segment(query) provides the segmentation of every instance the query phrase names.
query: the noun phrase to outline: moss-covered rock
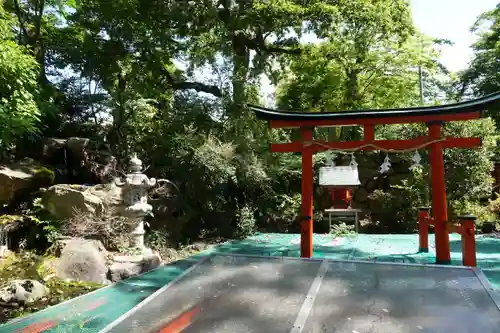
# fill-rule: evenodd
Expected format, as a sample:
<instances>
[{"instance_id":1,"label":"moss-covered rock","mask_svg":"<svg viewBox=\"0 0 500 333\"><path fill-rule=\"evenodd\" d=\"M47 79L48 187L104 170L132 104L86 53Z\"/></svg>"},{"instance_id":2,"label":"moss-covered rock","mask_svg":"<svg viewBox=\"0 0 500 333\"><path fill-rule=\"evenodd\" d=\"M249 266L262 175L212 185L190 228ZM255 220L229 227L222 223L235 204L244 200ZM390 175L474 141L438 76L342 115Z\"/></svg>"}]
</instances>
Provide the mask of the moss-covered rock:
<instances>
[{"instance_id":1,"label":"moss-covered rock","mask_svg":"<svg viewBox=\"0 0 500 333\"><path fill-rule=\"evenodd\" d=\"M17 254L12 254L0 262L0 286L4 286L14 280L31 280L38 281L48 288L49 293L43 297L29 304L12 303L4 306L0 306L0 324L13 318L26 315L31 313L81 295L102 287L100 284L83 282L67 282L54 277L54 262L56 258L52 256L41 256L28 252Z\"/></svg>"},{"instance_id":2,"label":"moss-covered rock","mask_svg":"<svg viewBox=\"0 0 500 333\"><path fill-rule=\"evenodd\" d=\"M36 169L34 175L33 180L37 185L39 187L46 187L50 186L54 183L55 177L55 172L45 167L41 167L41 168Z\"/></svg>"}]
</instances>

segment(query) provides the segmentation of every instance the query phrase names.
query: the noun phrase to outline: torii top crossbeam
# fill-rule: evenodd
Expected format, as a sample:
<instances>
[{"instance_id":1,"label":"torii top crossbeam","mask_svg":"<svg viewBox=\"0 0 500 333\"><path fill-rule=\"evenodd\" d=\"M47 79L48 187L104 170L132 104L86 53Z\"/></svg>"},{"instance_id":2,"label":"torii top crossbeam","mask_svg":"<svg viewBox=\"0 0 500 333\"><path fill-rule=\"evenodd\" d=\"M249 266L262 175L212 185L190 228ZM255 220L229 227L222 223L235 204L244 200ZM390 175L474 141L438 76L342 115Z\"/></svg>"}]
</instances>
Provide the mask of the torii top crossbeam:
<instances>
[{"instance_id":1,"label":"torii top crossbeam","mask_svg":"<svg viewBox=\"0 0 500 333\"><path fill-rule=\"evenodd\" d=\"M388 124L417 123L432 121L455 121L476 119L480 118L482 112L500 101L500 91L477 99L458 103L434 106L415 107L395 109L349 110L349 111L325 112L301 112L284 110L272 109L251 105L249 105L250 109L254 111L258 119L269 121L271 128L288 128L308 126L340 126Z\"/></svg>"},{"instance_id":2,"label":"torii top crossbeam","mask_svg":"<svg viewBox=\"0 0 500 333\"><path fill-rule=\"evenodd\" d=\"M363 150L405 151L425 148L429 148L432 180L432 210L435 223L436 253L437 262L445 264L450 262L449 234L446 228L447 214L446 194L444 172L443 149L448 148L473 148L481 145L481 138L466 138L442 137L441 130L444 123L451 121L463 121L481 118L482 112L491 108L500 101L500 92L473 100L452 104L434 106L403 108L399 109L359 110L313 113L271 109L257 106L249 105L250 109L254 111L258 119L268 121L271 128L300 128L302 140L289 143L273 143L270 148L274 152L302 152L302 193L301 212L302 216L301 233L301 257L312 257L313 179L313 167L312 156L315 152L331 149L352 151ZM402 124L405 123L426 123L428 127L428 135L406 140L375 140L374 126L381 124ZM325 126L363 126L364 134L362 141L326 142L313 139L313 128Z\"/></svg>"}]
</instances>

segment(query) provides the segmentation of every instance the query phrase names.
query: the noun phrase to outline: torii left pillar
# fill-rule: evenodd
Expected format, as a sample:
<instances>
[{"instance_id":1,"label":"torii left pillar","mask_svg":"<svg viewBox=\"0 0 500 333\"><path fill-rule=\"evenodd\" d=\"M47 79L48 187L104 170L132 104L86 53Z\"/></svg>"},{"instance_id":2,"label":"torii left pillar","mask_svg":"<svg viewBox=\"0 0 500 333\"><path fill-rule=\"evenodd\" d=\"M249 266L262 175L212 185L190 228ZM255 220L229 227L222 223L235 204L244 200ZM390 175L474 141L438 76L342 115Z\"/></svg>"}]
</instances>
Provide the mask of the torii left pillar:
<instances>
[{"instance_id":1,"label":"torii left pillar","mask_svg":"<svg viewBox=\"0 0 500 333\"><path fill-rule=\"evenodd\" d=\"M432 213L434 221L435 231L436 261L437 264L450 264L451 260L450 255L449 233L447 229L448 216L447 215L447 203L445 181L444 161L443 154L443 146L441 142L436 142L431 145L429 150L431 169L432 197ZM437 121L427 123L428 128L429 138L436 140L442 139L441 129L444 123Z\"/></svg>"},{"instance_id":2,"label":"torii left pillar","mask_svg":"<svg viewBox=\"0 0 500 333\"><path fill-rule=\"evenodd\" d=\"M301 257L306 258L311 258L313 254L313 150L311 146L303 144L302 153L302 161L301 206L301 217L300 221L301 239ZM301 134L302 143L313 140L313 128L304 128L300 128Z\"/></svg>"}]
</instances>

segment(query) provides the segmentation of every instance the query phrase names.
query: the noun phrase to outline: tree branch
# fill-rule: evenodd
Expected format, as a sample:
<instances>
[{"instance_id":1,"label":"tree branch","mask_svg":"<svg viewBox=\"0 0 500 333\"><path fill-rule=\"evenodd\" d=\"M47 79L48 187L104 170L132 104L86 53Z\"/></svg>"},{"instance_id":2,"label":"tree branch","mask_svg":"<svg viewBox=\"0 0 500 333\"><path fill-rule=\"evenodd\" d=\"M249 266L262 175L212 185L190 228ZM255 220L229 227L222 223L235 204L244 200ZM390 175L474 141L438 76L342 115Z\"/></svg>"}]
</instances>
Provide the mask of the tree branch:
<instances>
[{"instance_id":1,"label":"tree branch","mask_svg":"<svg viewBox=\"0 0 500 333\"><path fill-rule=\"evenodd\" d=\"M222 93L218 87L211 85L209 85L198 82L182 81L184 82L171 82L170 84L174 89L181 90L185 90L192 89L198 92L203 92L211 94L215 96L216 97L222 97Z\"/></svg>"},{"instance_id":2,"label":"tree branch","mask_svg":"<svg viewBox=\"0 0 500 333\"><path fill-rule=\"evenodd\" d=\"M35 33L33 37L34 41L36 41L40 38L43 13L45 5L45 0L41 0L39 4L38 3L39 7L35 11L37 15L35 23Z\"/></svg>"},{"instance_id":3,"label":"tree branch","mask_svg":"<svg viewBox=\"0 0 500 333\"><path fill-rule=\"evenodd\" d=\"M279 54L298 55L302 54L302 49L298 47L287 48L283 47L278 44L266 44L264 39L262 35L258 36L254 38L250 38L245 35L240 35L240 43L244 44L247 49L256 51L260 56L262 53L273 54Z\"/></svg>"},{"instance_id":4,"label":"tree branch","mask_svg":"<svg viewBox=\"0 0 500 333\"><path fill-rule=\"evenodd\" d=\"M302 50L299 48L292 48L286 49L288 48L283 48L275 46L265 46L261 48L265 51L265 52L273 54L274 53L281 54L298 55L302 54Z\"/></svg>"},{"instance_id":5,"label":"tree branch","mask_svg":"<svg viewBox=\"0 0 500 333\"><path fill-rule=\"evenodd\" d=\"M23 13L20 7L18 0L13 0L14 4L19 23L22 31L27 39L30 39L30 37L26 28L24 20L22 19L22 15Z\"/></svg>"},{"instance_id":6,"label":"tree branch","mask_svg":"<svg viewBox=\"0 0 500 333\"><path fill-rule=\"evenodd\" d=\"M169 86L176 90L187 90L192 89L198 92L203 92L211 94L216 97L222 97L222 93L218 86L212 85L208 85L200 82L182 81L177 80L164 68L163 73L165 78Z\"/></svg>"}]
</instances>

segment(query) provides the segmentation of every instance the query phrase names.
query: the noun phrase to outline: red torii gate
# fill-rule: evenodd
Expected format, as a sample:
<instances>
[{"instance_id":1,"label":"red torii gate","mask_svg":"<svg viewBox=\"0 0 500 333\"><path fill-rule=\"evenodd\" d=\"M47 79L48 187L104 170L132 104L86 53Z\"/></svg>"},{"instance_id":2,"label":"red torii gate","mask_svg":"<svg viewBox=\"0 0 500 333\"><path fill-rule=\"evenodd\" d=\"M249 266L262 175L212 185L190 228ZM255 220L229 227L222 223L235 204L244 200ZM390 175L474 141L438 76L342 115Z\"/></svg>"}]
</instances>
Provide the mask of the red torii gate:
<instances>
[{"instance_id":1,"label":"red torii gate","mask_svg":"<svg viewBox=\"0 0 500 333\"><path fill-rule=\"evenodd\" d=\"M330 149L341 150L384 150L394 152L413 149L429 148L431 171L433 224L435 225L436 263L443 264L450 264L450 251L447 206L443 154L443 148L472 148L481 146L481 138L466 138L442 137L442 127L446 122L479 119L482 112L500 100L500 92L474 100L458 103L438 106L416 107L399 109L361 110L321 113L299 112L269 109L257 106L249 105L250 109L254 111L258 119L268 121L271 128L299 128L301 133L301 140L288 143L271 143L271 152L298 152L302 153L301 220L301 257L312 258L313 249L313 153ZM406 140L374 140L374 125L389 124L402 124L404 123L426 123L428 127L428 135ZM315 127L327 127L330 126L363 126L364 138L360 141L328 142L313 139L313 131Z\"/></svg>"}]
</instances>

